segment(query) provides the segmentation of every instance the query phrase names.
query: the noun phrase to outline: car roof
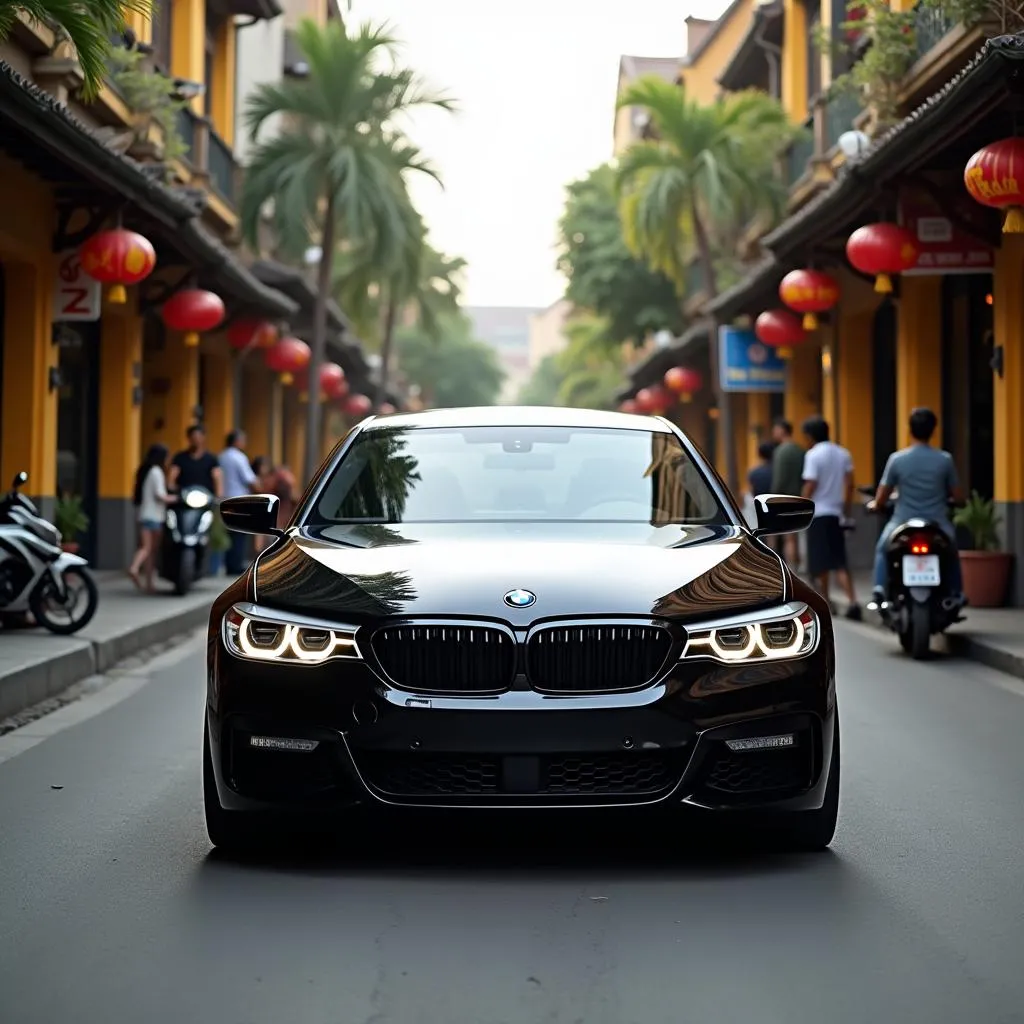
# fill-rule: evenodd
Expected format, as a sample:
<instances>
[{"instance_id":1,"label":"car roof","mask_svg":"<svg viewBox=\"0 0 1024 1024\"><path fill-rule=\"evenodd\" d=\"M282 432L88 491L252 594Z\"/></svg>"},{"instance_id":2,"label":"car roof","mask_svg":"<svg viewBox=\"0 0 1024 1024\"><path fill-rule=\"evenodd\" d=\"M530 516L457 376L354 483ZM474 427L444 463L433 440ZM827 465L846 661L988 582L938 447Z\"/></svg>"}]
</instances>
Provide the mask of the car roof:
<instances>
[{"instance_id":1,"label":"car roof","mask_svg":"<svg viewBox=\"0 0 1024 1024\"><path fill-rule=\"evenodd\" d=\"M457 428L479 426L547 426L565 428L596 428L642 430L648 432L671 433L671 428L664 419L648 416L588 409L536 406L488 406L429 410L422 412L394 414L384 417L375 417L365 422L365 430L380 427L426 428Z\"/></svg>"}]
</instances>

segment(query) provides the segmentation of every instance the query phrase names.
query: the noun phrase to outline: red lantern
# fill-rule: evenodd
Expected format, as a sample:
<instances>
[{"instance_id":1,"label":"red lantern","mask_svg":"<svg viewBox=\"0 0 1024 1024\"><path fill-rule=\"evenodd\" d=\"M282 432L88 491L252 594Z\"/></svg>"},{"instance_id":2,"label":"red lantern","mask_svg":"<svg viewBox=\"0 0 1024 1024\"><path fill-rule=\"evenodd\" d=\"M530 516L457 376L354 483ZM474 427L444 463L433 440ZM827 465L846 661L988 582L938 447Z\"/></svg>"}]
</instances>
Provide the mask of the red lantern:
<instances>
[{"instance_id":1,"label":"red lantern","mask_svg":"<svg viewBox=\"0 0 1024 1024\"><path fill-rule=\"evenodd\" d=\"M810 332L818 328L818 321L815 314L829 310L838 302L840 294L839 286L833 278L823 272L807 269L793 270L783 278L779 287L779 295L787 307L804 314L802 327Z\"/></svg>"},{"instance_id":2,"label":"red lantern","mask_svg":"<svg viewBox=\"0 0 1024 1024\"><path fill-rule=\"evenodd\" d=\"M669 390L679 395L683 402L690 402L694 394L699 391L702 384L701 375L692 368L676 366L667 371L664 377L664 383Z\"/></svg>"},{"instance_id":3,"label":"red lantern","mask_svg":"<svg viewBox=\"0 0 1024 1024\"><path fill-rule=\"evenodd\" d=\"M189 289L177 293L164 303L161 313L165 325L172 330L184 332L184 342L187 347L196 347L199 343L201 332L213 330L223 322L226 312L222 300L214 293L199 289Z\"/></svg>"},{"instance_id":4,"label":"red lantern","mask_svg":"<svg viewBox=\"0 0 1024 1024\"><path fill-rule=\"evenodd\" d=\"M271 322L263 320L245 319L234 322L228 329L227 334L229 344L236 350L244 350L251 347L264 349L272 346L278 340L278 331L276 326Z\"/></svg>"},{"instance_id":5,"label":"red lantern","mask_svg":"<svg viewBox=\"0 0 1024 1024\"><path fill-rule=\"evenodd\" d=\"M852 233L846 245L846 254L852 266L862 273L875 276L875 291L883 294L892 292L891 275L909 270L916 264L919 250L915 238L909 231L893 223L881 222L863 226Z\"/></svg>"},{"instance_id":6,"label":"red lantern","mask_svg":"<svg viewBox=\"0 0 1024 1024\"><path fill-rule=\"evenodd\" d=\"M966 166L964 175L965 185L972 198L981 204L1006 212L1003 227L1004 233L1024 233L1024 138L1013 137L985 146L971 157Z\"/></svg>"},{"instance_id":7,"label":"red lantern","mask_svg":"<svg viewBox=\"0 0 1024 1024\"><path fill-rule=\"evenodd\" d=\"M292 337L286 337L278 341L265 352L265 362L268 368L279 375L281 382L286 386L293 383L295 374L300 372L308 365L311 353L308 345L299 339Z\"/></svg>"},{"instance_id":8,"label":"red lantern","mask_svg":"<svg viewBox=\"0 0 1024 1024\"><path fill-rule=\"evenodd\" d=\"M621 412L629 414L635 414L638 410L637 402L632 399L627 399L620 404L619 409Z\"/></svg>"},{"instance_id":9,"label":"red lantern","mask_svg":"<svg viewBox=\"0 0 1024 1024\"><path fill-rule=\"evenodd\" d=\"M368 397L362 394L352 394L347 398L344 408L345 413L351 418L358 419L363 418L371 412L372 408L372 402Z\"/></svg>"},{"instance_id":10,"label":"red lantern","mask_svg":"<svg viewBox=\"0 0 1024 1024\"><path fill-rule=\"evenodd\" d=\"M758 339L765 344L777 349L779 356L787 360L792 354L792 346L801 343L807 336L800 320L786 309L776 309L761 313L755 323L755 332Z\"/></svg>"},{"instance_id":11,"label":"red lantern","mask_svg":"<svg viewBox=\"0 0 1024 1024\"><path fill-rule=\"evenodd\" d=\"M657 385L642 389L637 394L635 399L638 412L648 414L662 414L672 403L672 397L662 386Z\"/></svg>"},{"instance_id":12,"label":"red lantern","mask_svg":"<svg viewBox=\"0 0 1024 1024\"><path fill-rule=\"evenodd\" d=\"M110 303L122 304L127 301L126 286L136 285L150 275L156 264L156 255L152 245L144 236L121 228L102 231L90 237L80 248L79 257L82 269L96 281L113 286L108 293Z\"/></svg>"},{"instance_id":13,"label":"red lantern","mask_svg":"<svg viewBox=\"0 0 1024 1024\"><path fill-rule=\"evenodd\" d=\"M319 373L319 400L332 399L340 399L347 390L347 384L343 369L336 363L326 363L321 366ZM300 380L300 401L305 402L309 401L309 378L307 373Z\"/></svg>"},{"instance_id":14,"label":"red lantern","mask_svg":"<svg viewBox=\"0 0 1024 1024\"><path fill-rule=\"evenodd\" d=\"M392 415L397 411L395 406L391 403L385 402L380 407L379 411L381 415Z\"/></svg>"}]
</instances>

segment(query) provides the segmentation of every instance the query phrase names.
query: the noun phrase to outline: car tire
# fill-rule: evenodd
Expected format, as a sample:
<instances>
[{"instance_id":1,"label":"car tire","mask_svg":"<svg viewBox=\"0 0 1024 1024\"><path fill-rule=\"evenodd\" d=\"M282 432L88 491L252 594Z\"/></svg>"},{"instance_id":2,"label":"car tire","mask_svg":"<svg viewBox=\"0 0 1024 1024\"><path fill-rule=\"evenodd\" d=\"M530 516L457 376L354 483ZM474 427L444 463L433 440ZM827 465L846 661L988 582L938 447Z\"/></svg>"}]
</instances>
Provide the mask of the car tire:
<instances>
[{"instance_id":1,"label":"car tire","mask_svg":"<svg viewBox=\"0 0 1024 1024\"><path fill-rule=\"evenodd\" d=\"M231 853L242 853L252 850L258 843L258 832L244 814L223 809L220 803L214 774L208 724L204 726L203 763L203 787L205 818L209 840L215 848Z\"/></svg>"},{"instance_id":2,"label":"car tire","mask_svg":"<svg viewBox=\"0 0 1024 1024\"><path fill-rule=\"evenodd\" d=\"M840 769L841 761L838 710L835 715L834 737L829 768L829 777L822 807L815 810L787 814L769 825L772 836L783 849L796 852L820 852L828 848L833 839L838 820L840 785Z\"/></svg>"}]
</instances>

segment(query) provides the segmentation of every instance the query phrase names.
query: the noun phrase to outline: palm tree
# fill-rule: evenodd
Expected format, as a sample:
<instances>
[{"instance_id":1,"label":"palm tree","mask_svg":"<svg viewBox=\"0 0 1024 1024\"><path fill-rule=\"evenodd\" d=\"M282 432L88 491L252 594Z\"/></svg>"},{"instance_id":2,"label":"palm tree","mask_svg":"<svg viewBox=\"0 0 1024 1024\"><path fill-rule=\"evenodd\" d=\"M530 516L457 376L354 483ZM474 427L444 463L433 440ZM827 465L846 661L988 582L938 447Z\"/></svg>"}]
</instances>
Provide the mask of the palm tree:
<instances>
[{"instance_id":1,"label":"palm tree","mask_svg":"<svg viewBox=\"0 0 1024 1024\"><path fill-rule=\"evenodd\" d=\"M423 104L451 109L451 101L428 93L412 70L394 67L395 40L386 27L366 23L350 34L344 22L335 19L322 28L308 19L299 26L296 39L310 70L304 78L258 86L247 103L246 123L255 145L245 179L240 206L242 230L256 249L263 209L273 204L272 222L283 251L296 256L311 244L319 245L320 253L309 375L316 382L324 361L326 334L326 304L334 277L334 260L344 242L371 265L392 266L408 241L410 205L404 175L412 170L437 176L392 125L397 114ZM318 463L320 406L313 400L308 405L305 475L310 479ZM256 142L263 124L280 115L284 127L276 136Z\"/></svg>"},{"instance_id":2,"label":"palm tree","mask_svg":"<svg viewBox=\"0 0 1024 1024\"><path fill-rule=\"evenodd\" d=\"M617 173L627 245L675 282L680 296L685 293L685 268L695 251L702 268L706 293L710 299L718 294L717 254L727 250L741 226L755 216L777 217L784 207L786 191L775 169L779 154L797 134L779 103L762 92L750 91L729 94L706 106L687 97L685 90L654 75L639 78L620 98L619 106L641 107L649 113L656 138L635 144L622 156ZM728 485L736 490L738 476L728 395L722 391L718 368L717 344L710 345L711 377L726 447Z\"/></svg>"},{"instance_id":3,"label":"palm tree","mask_svg":"<svg viewBox=\"0 0 1024 1024\"><path fill-rule=\"evenodd\" d=\"M126 29L125 18L130 11L149 15L151 8L150 0L19 0L0 0L0 41L6 40L20 16L24 14L32 23L56 26L74 46L82 72L84 99L93 99L99 92L107 72L107 59L112 47L111 40L122 35Z\"/></svg>"},{"instance_id":4,"label":"palm tree","mask_svg":"<svg viewBox=\"0 0 1024 1024\"><path fill-rule=\"evenodd\" d=\"M449 317L458 313L461 294L460 278L466 266L465 260L443 254L429 243L425 225L411 204L407 212L409 223L406 244L396 253L397 263L382 269L353 253L342 258L337 289L340 300L357 322L380 340L381 368L376 402L378 407L385 401L394 343L394 333L399 321L406 327L418 327L435 342L440 342Z\"/></svg>"}]
</instances>

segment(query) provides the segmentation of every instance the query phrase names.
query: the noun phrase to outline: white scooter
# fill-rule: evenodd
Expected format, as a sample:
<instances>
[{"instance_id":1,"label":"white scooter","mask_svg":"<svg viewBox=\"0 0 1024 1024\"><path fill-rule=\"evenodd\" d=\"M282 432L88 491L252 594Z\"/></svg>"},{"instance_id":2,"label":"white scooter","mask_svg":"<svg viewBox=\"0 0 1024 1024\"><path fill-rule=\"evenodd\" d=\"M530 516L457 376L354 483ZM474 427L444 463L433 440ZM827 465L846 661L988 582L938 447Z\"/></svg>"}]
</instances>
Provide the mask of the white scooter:
<instances>
[{"instance_id":1,"label":"white scooter","mask_svg":"<svg viewBox=\"0 0 1024 1024\"><path fill-rule=\"evenodd\" d=\"M67 635L82 629L94 616L99 601L96 583L87 569L88 561L77 555L62 550L60 534L56 527L41 516L32 502L20 493L20 488L28 479L28 473L22 472L15 477L10 491L0 502L0 620L17 621L29 611L37 623L56 634Z\"/></svg>"}]
</instances>

